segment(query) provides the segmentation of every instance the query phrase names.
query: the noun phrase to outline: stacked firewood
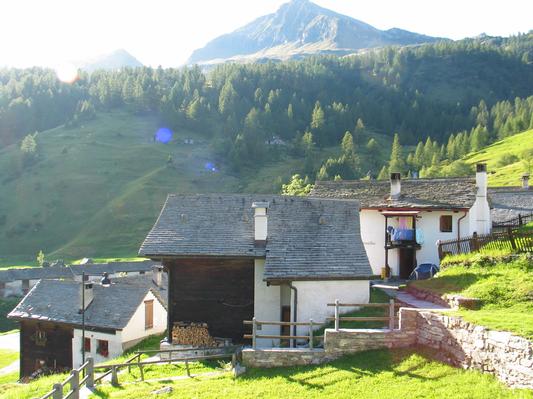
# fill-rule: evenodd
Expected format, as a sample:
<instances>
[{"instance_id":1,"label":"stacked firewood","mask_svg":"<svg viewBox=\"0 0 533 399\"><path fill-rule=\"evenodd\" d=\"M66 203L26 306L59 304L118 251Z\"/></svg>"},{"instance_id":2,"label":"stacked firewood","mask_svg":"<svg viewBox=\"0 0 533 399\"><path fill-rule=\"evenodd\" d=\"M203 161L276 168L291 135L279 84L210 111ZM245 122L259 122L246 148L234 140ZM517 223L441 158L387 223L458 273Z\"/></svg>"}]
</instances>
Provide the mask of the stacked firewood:
<instances>
[{"instance_id":1,"label":"stacked firewood","mask_svg":"<svg viewBox=\"0 0 533 399\"><path fill-rule=\"evenodd\" d=\"M172 341L174 344L185 345L189 345L197 347L212 347L216 346L216 342L214 338L210 336L207 323L193 323L177 322L173 324L172 335Z\"/></svg>"}]
</instances>

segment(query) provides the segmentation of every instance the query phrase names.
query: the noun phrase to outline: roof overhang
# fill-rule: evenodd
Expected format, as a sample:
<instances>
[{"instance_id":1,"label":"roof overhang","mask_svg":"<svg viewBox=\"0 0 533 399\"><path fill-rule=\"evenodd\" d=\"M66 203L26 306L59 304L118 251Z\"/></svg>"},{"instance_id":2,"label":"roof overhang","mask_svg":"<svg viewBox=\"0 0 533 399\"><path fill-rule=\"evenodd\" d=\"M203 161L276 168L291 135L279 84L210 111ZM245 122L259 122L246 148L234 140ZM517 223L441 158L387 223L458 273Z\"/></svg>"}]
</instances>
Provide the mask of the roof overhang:
<instances>
[{"instance_id":1,"label":"roof overhang","mask_svg":"<svg viewBox=\"0 0 533 399\"><path fill-rule=\"evenodd\" d=\"M266 278L262 280L273 285L281 285L286 284L290 282L301 281L344 281L349 280L358 281L362 281L373 280L381 277L377 275L370 275L366 276L339 276L309 277L304 277L300 276L279 278Z\"/></svg>"},{"instance_id":2,"label":"roof overhang","mask_svg":"<svg viewBox=\"0 0 533 399\"><path fill-rule=\"evenodd\" d=\"M415 210L408 211L396 210L387 210L380 212L385 216L415 216L419 214L420 212L421 211Z\"/></svg>"},{"instance_id":3,"label":"roof overhang","mask_svg":"<svg viewBox=\"0 0 533 399\"><path fill-rule=\"evenodd\" d=\"M397 207L377 206L372 207L363 207L359 210L366 210L377 211L381 213L386 212L408 212L412 211L417 212L422 212L445 211L452 212L465 211L469 211L471 208L463 207Z\"/></svg>"}]
</instances>

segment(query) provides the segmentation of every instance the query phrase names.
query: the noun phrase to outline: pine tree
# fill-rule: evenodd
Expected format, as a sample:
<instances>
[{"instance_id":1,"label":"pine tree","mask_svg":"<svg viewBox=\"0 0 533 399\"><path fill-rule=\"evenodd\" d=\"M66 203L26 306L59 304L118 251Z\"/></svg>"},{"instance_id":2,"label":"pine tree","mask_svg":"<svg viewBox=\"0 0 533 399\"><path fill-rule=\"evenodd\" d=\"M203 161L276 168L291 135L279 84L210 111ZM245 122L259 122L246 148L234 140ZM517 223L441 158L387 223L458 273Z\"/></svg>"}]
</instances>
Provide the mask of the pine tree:
<instances>
[{"instance_id":1,"label":"pine tree","mask_svg":"<svg viewBox=\"0 0 533 399\"><path fill-rule=\"evenodd\" d=\"M398 172L403 173L405 168L405 163L403 159L402 152L402 148L400 144L399 135L396 133L394 136L390 159L389 164L389 169L391 173Z\"/></svg>"},{"instance_id":2,"label":"pine tree","mask_svg":"<svg viewBox=\"0 0 533 399\"><path fill-rule=\"evenodd\" d=\"M342 154L348 157L354 157L355 153L354 143L352 134L348 131L346 131L341 143Z\"/></svg>"},{"instance_id":3,"label":"pine tree","mask_svg":"<svg viewBox=\"0 0 533 399\"><path fill-rule=\"evenodd\" d=\"M378 175L377 179L380 180L387 180L389 177L389 172L387 166L383 166Z\"/></svg>"},{"instance_id":4,"label":"pine tree","mask_svg":"<svg viewBox=\"0 0 533 399\"><path fill-rule=\"evenodd\" d=\"M319 101L318 100L315 104L312 114L311 123L311 128L316 130L320 130L324 128L325 124L325 115Z\"/></svg>"}]
</instances>

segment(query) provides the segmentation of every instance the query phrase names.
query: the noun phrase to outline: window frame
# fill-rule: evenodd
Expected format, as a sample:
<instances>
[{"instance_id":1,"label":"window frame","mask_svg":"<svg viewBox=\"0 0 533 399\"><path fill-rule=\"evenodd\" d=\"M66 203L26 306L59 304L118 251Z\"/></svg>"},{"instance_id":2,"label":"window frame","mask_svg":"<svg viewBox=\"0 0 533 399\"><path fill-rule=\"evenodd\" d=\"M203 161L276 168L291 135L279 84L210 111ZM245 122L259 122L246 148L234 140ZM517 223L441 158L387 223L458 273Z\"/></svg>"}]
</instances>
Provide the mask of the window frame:
<instances>
[{"instance_id":1,"label":"window frame","mask_svg":"<svg viewBox=\"0 0 533 399\"><path fill-rule=\"evenodd\" d=\"M151 299L149 300L145 300L144 302L145 322L145 330L148 330L153 328L154 324L154 301L155 300ZM150 312L147 310L150 309Z\"/></svg>"},{"instance_id":2,"label":"window frame","mask_svg":"<svg viewBox=\"0 0 533 399\"><path fill-rule=\"evenodd\" d=\"M97 342L98 344L97 349L97 353L101 356L105 357L109 357L109 342L108 340L104 340L98 339ZM103 347L103 346L105 346L105 351Z\"/></svg>"},{"instance_id":3,"label":"window frame","mask_svg":"<svg viewBox=\"0 0 533 399\"><path fill-rule=\"evenodd\" d=\"M453 216L451 215L441 215L439 219L439 228L440 232L447 233L452 233L453 231Z\"/></svg>"},{"instance_id":4,"label":"window frame","mask_svg":"<svg viewBox=\"0 0 533 399\"><path fill-rule=\"evenodd\" d=\"M91 352L92 342L90 341L92 341L90 337L84 337L83 347L85 352Z\"/></svg>"}]
</instances>

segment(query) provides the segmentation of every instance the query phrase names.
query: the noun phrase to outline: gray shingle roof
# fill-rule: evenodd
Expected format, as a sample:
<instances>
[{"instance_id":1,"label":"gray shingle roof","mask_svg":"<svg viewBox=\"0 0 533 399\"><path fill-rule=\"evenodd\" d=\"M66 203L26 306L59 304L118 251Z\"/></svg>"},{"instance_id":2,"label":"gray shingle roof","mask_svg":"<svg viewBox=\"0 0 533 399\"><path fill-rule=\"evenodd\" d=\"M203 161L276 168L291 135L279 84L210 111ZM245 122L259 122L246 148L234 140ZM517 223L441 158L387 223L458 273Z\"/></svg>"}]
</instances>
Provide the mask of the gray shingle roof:
<instances>
[{"instance_id":1,"label":"gray shingle roof","mask_svg":"<svg viewBox=\"0 0 533 399\"><path fill-rule=\"evenodd\" d=\"M525 215L533 213L533 189L525 190L520 187L492 187L494 188L489 188L488 193L491 199L491 206L492 204L491 215L492 221L497 223L518 217L519 214Z\"/></svg>"},{"instance_id":2,"label":"gray shingle roof","mask_svg":"<svg viewBox=\"0 0 533 399\"><path fill-rule=\"evenodd\" d=\"M167 288L166 274L164 274L162 287L157 287L152 281L152 276L142 276L126 277L113 279L111 287L103 287L98 284L93 284L94 299L87 308L85 315L86 327L118 329L122 329L126 326L136 310L150 290L166 308ZM39 321L50 321L80 326L82 322L82 316L80 312L80 295L81 283L72 280L68 281L62 280L41 280L33 287L17 306L9 313L8 318L19 319L29 319Z\"/></svg>"},{"instance_id":3,"label":"gray shingle roof","mask_svg":"<svg viewBox=\"0 0 533 399\"><path fill-rule=\"evenodd\" d=\"M220 257L265 257L265 279L270 280L322 279L343 278L351 279L371 276L372 272L360 237L358 203L354 201L319 199L268 195L212 195L169 195L158 220L143 243L139 253L152 258L169 257L213 256ZM255 202L268 202L268 237L265 248L254 247L254 212L251 205Z\"/></svg>"},{"instance_id":4,"label":"gray shingle roof","mask_svg":"<svg viewBox=\"0 0 533 399\"><path fill-rule=\"evenodd\" d=\"M414 179L401 181L401 195L399 199L395 200L390 199L390 181L317 181L310 195L311 197L355 199L359 201L362 208L383 208L387 207L402 208L455 209L470 208L475 201L476 191L476 183L474 178L448 178L446 179Z\"/></svg>"},{"instance_id":5,"label":"gray shingle roof","mask_svg":"<svg viewBox=\"0 0 533 399\"><path fill-rule=\"evenodd\" d=\"M112 274L123 272L127 273L132 272L150 271L155 262L149 260L138 262L115 262L95 264L60 266L43 267L0 270L0 282L8 282L22 280L57 279L72 279L74 275L81 276L83 272L92 276L98 276L105 272Z\"/></svg>"}]
</instances>

